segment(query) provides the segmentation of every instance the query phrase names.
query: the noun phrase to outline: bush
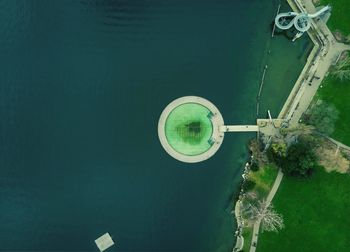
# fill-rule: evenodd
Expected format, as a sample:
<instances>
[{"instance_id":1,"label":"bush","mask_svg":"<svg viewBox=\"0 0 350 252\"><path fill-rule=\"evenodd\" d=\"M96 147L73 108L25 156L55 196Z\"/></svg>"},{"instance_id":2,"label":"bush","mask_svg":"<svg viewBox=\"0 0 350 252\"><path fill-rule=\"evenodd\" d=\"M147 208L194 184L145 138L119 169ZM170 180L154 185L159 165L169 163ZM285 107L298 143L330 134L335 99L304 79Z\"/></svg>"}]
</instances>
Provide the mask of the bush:
<instances>
[{"instance_id":1,"label":"bush","mask_svg":"<svg viewBox=\"0 0 350 252\"><path fill-rule=\"evenodd\" d=\"M314 169L317 165L317 160L316 156L313 151L311 144L307 140L299 139L298 143L293 144L288 148L286 157L282 159L281 167L283 172L288 175L300 177L309 177L312 173Z\"/></svg>"},{"instance_id":2,"label":"bush","mask_svg":"<svg viewBox=\"0 0 350 252\"><path fill-rule=\"evenodd\" d=\"M274 163L279 166L281 166L282 162L282 160L286 157L287 149L287 145L284 143L275 143L271 144L266 153L269 160L269 161Z\"/></svg>"},{"instance_id":3,"label":"bush","mask_svg":"<svg viewBox=\"0 0 350 252\"><path fill-rule=\"evenodd\" d=\"M259 166L257 162L258 161L255 161L253 160L250 166L251 171L255 172L259 170Z\"/></svg>"},{"instance_id":4,"label":"bush","mask_svg":"<svg viewBox=\"0 0 350 252\"><path fill-rule=\"evenodd\" d=\"M253 181L248 179L244 181L242 187L243 191L245 192L249 191L253 189L256 183Z\"/></svg>"}]
</instances>

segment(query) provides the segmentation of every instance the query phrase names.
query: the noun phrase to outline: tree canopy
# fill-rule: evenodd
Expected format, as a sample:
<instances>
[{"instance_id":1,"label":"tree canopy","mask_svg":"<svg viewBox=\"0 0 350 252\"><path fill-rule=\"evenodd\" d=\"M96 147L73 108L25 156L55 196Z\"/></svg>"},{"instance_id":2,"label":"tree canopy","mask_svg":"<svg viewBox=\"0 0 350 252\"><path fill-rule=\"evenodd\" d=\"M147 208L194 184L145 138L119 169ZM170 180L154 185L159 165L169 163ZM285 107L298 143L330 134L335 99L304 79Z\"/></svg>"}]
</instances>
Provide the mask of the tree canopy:
<instances>
[{"instance_id":1,"label":"tree canopy","mask_svg":"<svg viewBox=\"0 0 350 252\"><path fill-rule=\"evenodd\" d=\"M288 175L300 177L307 177L311 175L313 170L317 164L317 158L313 151L311 144L306 140L300 138L297 142L292 144L287 148L286 152L280 151L281 149L284 150L281 146L277 147L272 145L269 149L270 157L272 157L274 162L279 166L280 166L283 172Z\"/></svg>"},{"instance_id":2,"label":"tree canopy","mask_svg":"<svg viewBox=\"0 0 350 252\"><path fill-rule=\"evenodd\" d=\"M272 143L267 152L268 159L273 162L279 166L283 165L282 164L283 159L286 157L287 153L287 147L286 143L282 142L280 143Z\"/></svg>"},{"instance_id":3,"label":"tree canopy","mask_svg":"<svg viewBox=\"0 0 350 252\"><path fill-rule=\"evenodd\" d=\"M330 104L327 103L323 101L319 101L314 105L309 113L305 116L305 120L310 124L315 126L319 132L320 132L326 135L330 135L334 130L335 124L339 116L339 112L334 105Z\"/></svg>"},{"instance_id":4,"label":"tree canopy","mask_svg":"<svg viewBox=\"0 0 350 252\"><path fill-rule=\"evenodd\" d=\"M288 148L286 157L282 161L282 171L287 174L294 176L304 177L308 177L312 172L314 168L317 164L316 160L316 156L313 151L309 143L303 141L299 141Z\"/></svg>"}]
</instances>

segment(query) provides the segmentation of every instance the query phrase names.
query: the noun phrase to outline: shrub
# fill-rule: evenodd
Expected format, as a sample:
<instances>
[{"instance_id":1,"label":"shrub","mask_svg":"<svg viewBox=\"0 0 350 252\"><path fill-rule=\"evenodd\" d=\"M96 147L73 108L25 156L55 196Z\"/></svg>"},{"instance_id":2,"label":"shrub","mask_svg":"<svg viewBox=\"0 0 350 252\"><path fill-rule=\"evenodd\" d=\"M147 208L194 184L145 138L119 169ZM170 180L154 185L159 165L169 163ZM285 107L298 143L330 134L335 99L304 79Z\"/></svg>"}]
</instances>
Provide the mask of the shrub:
<instances>
[{"instance_id":1,"label":"shrub","mask_svg":"<svg viewBox=\"0 0 350 252\"><path fill-rule=\"evenodd\" d=\"M287 145L284 143L272 143L268 149L266 154L270 162L274 162L275 164L279 166L282 164L282 160L286 157L287 149Z\"/></svg>"},{"instance_id":2,"label":"shrub","mask_svg":"<svg viewBox=\"0 0 350 252\"><path fill-rule=\"evenodd\" d=\"M250 166L250 169L254 172L258 171L259 170L259 166L257 162L258 161L253 160Z\"/></svg>"},{"instance_id":3,"label":"shrub","mask_svg":"<svg viewBox=\"0 0 350 252\"><path fill-rule=\"evenodd\" d=\"M309 177L312 173L314 169L317 165L317 159L309 142L300 138L297 143L293 144L288 148L286 157L282 159L281 167L283 172L288 175L300 177Z\"/></svg>"},{"instance_id":4,"label":"shrub","mask_svg":"<svg viewBox=\"0 0 350 252\"><path fill-rule=\"evenodd\" d=\"M253 189L256 183L253 181L248 179L244 181L242 187L243 191L245 192L249 191Z\"/></svg>"}]
</instances>

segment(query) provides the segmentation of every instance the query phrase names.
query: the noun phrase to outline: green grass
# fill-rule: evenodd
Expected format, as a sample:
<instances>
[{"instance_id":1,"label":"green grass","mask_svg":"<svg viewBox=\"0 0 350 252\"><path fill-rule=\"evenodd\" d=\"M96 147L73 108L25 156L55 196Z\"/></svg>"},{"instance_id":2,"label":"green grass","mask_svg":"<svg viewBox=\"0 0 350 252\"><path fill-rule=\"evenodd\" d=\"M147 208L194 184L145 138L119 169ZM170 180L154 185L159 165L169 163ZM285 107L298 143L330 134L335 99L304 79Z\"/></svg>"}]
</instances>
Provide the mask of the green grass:
<instances>
[{"instance_id":1,"label":"green grass","mask_svg":"<svg viewBox=\"0 0 350 252\"><path fill-rule=\"evenodd\" d=\"M339 113L339 117L336 123L334 132L332 133L331 137L347 145L350 145L350 104L349 100L350 96L350 80L341 82L334 77L328 76L322 83L323 88L319 88L316 99L321 99L328 103L332 104L338 109Z\"/></svg>"},{"instance_id":2,"label":"green grass","mask_svg":"<svg viewBox=\"0 0 350 252\"><path fill-rule=\"evenodd\" d=\"M285 228L278 233L261 233L259 239L257 252L292 251L304 251L313 252L334 251L345 252L350 251L350 241L349 237L350 225L350 219L348 215L350 212L350 176L336 173L327 173L320 167L311 178L307 180L298 180L294 178L285 177L273 201L276 210L284 216L285 224ZM319 89L316 99L321 99L328 103L332 104L339 110L340 114L335 126L335 132L330 136L350 146L350 104L349 100L350 92L350 81L339 82L336 78L329 76L323 82L323 88ZM350 34L350 0L321 0L322 5L330 4L333 8L331 17L327 24L332 31L339 30L345 35Z\"/></svg>"},{"instance_id":3,"label":"green grass","mask_svg":"<svg viewBox=\"0 0 350 252\"><path fill-rule=\"evenodd\" d=\"M349 251L350 245L349 233L350 229L350 176L336 173L327 173L320 167L311 178L307 180L298 180L294 178L286 177L283 180L279 190L273 201L276 210L284 216L285 228L278 233L261 233L259 239L257 252L269 252L280 251L287 252L304 251L313 252L334 251L345 252Z\"/></svg>"},{"instance_id":4,"label":"green grass","mask_svg":"<svg viewBox=\"0 0 350 252\"><path fill-rule=\"evenodd\" d=\"M244 237L244 241L243 250L245 252L249 251L250 245L251 239L252 241L253 228L251 227L247 228L243 228L242 235Z\"/></svg>"},{"instance_id":5,"label":"green grass","mask_svg":"<svg viewBox=\"0 0 350 252\"><path fill-rule=\"evenodd\" d=\"M262 170L261 167L258 171L249 173L249 179L255 182L256 184L254 188L253 187L253 191L257 192L259 197L262 198L268 197L267 196L274 182L278 172L278 170L275 166L271 165L267 165Z\"/></svg>"},{"instance_id":6,"label":"green grass","mask_svg":"<svg viewBox=\"0 0 350 252\"><path fill-rule=\"evenodd\" d=\"M330 4L332 6L332 10L330 19L327 23L328 27L333 31L338 29L339 30L345 35L346 35L350 34L350 1L348 0L321 0L321 4L324 5Z\"/></svg>"},{"instance_id":7,"label":"green grass","mask_svg":"<svg viewBox=\"0 0 350 252\"><path fill-rule=\"evenodd\" d=\"M278 169L273 165L267 165L264 167L259 169L258 171L254 172L250 172L249 177L249 179L255 182L256 183L252 191L256 192L259 199L263 199L266 198L274 182L278 172ZM249 251L250 245L252 238L253 227L244 227L242 233L243 238L244 236L244 242L243 251Z\"/></svg>"}]
</instances>

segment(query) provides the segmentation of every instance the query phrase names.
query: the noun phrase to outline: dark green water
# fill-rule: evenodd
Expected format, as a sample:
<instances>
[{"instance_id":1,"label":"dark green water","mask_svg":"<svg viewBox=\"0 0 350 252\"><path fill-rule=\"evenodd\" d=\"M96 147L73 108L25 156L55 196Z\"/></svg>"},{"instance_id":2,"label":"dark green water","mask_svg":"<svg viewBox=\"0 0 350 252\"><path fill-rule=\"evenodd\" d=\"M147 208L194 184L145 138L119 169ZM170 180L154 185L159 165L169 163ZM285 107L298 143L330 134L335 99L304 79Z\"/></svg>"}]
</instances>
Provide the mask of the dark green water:
<instances>
[{"instance_id":1,"label":"dark green water","mask_svg":"<svg viewBox=\"0 0 350 252\"><path fill-rule=\"evenodd\" d=\"M256 115L256 97L268 47L276 55L282 53L291 63L300 61L306 38L292 45L282 36L270 41L270 25L277 9L277 1L266 0L174 1L169 0L139 1L113 0L48 1L0 0L0 240L1 250L72 251L98 251L93 240L108 231L117 244L110 251L230 251L233 247L235 223L230 213L247 155L245 144L252 134L237 134L227 135L219 152L208 161L197 164L184 164L169 157L159 143L157 133L158 118L164 107L175 98L187 95L198 95L210 100L220 109L227 123L254 123ZM281 108L284 98L277 94L267 100L266 107ZM293 72L288 75L288 83L278 83L280 90L287 94L297 74ZM264 94L277 85L270 76L264 89ZM279 57L276 66L286 59Z\"/></svg>"}]
</instances>

